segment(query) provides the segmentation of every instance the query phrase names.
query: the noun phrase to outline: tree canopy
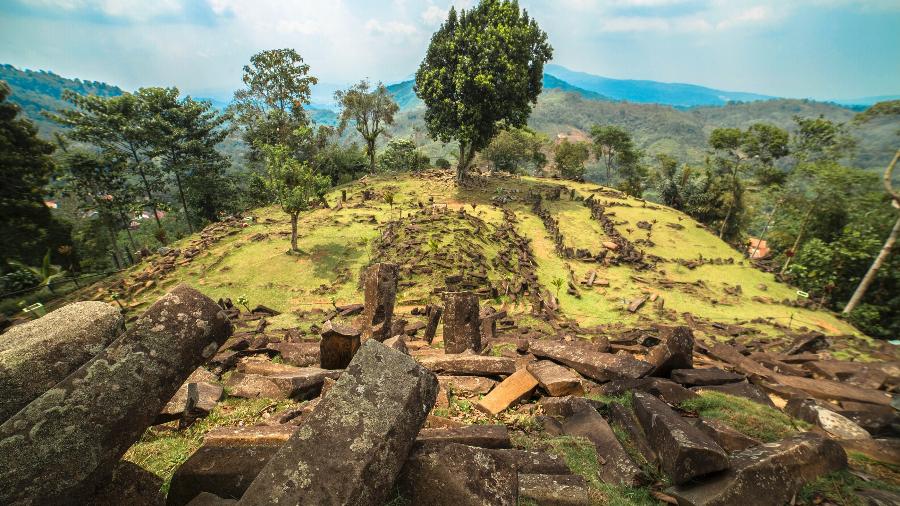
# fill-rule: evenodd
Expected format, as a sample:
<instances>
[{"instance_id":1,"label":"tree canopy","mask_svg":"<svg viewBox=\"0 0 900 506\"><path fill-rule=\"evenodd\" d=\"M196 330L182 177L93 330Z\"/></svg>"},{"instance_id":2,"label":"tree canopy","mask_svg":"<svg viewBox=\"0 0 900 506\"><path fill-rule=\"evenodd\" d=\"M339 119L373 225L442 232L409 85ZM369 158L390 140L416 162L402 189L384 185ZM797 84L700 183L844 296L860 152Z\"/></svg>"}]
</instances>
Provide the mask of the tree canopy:
<instances>
[{"instance_id":1,"label":"tree canopy","mask_svg":"<svg viewBox=\"0 0 900 506\"><path fill-rule=\"evenodd\" d=\"M335 92L335 99L341 106L340 122L338 130L342 132L351 120L366 143L366 154L369 158L369 166L370 172L375 172L376 144L378 137L386 133L387 127L392 124L399 107L388 90L382 83L378 83L374 89L370 89L370 85L367 80L363 80L346 90Z\"/></svg>"}]
</instances>

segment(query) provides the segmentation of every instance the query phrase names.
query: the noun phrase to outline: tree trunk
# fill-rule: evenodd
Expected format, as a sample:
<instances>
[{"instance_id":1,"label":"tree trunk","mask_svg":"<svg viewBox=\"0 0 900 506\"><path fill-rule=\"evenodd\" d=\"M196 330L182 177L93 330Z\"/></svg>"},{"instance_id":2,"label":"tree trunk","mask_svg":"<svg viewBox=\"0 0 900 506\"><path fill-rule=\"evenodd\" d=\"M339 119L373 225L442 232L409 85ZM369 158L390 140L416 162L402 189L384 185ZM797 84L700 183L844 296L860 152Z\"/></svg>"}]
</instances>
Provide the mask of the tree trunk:
<instances>
[{"instance_id":1,"label":"tree trunk","mask_svg":"<svg viewBox=\"0 0 900 506\"><path fill-rule=\"evenodd\" d=\"M117 269L121 269L121 265L119 259L119 254L118 249L117 240L114 227L111 219L106 219L107 226L107 230L109 233L111 241L111 252Z\"/></svg>"},{"instance_id":2,"label":"tree trunk","mask_svg":"<svg viewBox=\"0 0 900 506\"><path fill-rule=\"evenodd\" d=\"M375 139L370 140L366 139L367 143L369 162L370 173L373 174L376 172L375 149Z\"/></svg>"},{"instance_id":3,"label":"tree trunk","mask_svg":"<svg viewBox=\"0 0 900 506\"><path fill-rule=\"evenodd\" d=\"M781 205L781 201L777 202L769 216L767 221L760 236L757 240L756 246L749 256L749 259L752 260L754 256L758 251L762 241L763 241L768 229L772 222L779 206Z\"/></svg>"},{"instance_id":4,"label":"tree trunk","mask_svg":"<svg viewBox=\"0 0 900 506\"><path fill-rule=\"evenodd\" d=\"M154 218L156 222L158 229L162 229L160 220L159 219L156 204L152 196L152 192L139 158L133 147L132 150L132 154L138 169L139 175L143 183L145 192L149 203L152 209Z\"/></svg>"},{"instance_id":5,"label":"tree trunk","mask_svg":"<svg viewBox=\"0 0 900 506\"><path fill-rule=\"evenodd\" d=\"M180 175L176 169L175 174L176 178L176 182L180 196L181 201L183 206L185 217L188 227L190 233L195 233L191 221L191 219L183 190L182 184L180 179Z\"/></svg>"},{"instance_id":6,"label":"tree trunk","mask_svg":"<svg viewBox=\"0 0 900 506\"><path fill-rule=\"evenodd\" d=\"M780 272L783 275L790 264L791 260L797 253L797 249L799 246L802 236L812 212L814 206L810 205L810 207L803 220L800 229L793 245L790 251L792 255L788 257L785 263Z\"/></svg>"},{"instance_id":7,"label":"tree trunk","mask_svg":"<svg viewBox=\"0 0 900 506\"><path fill-rule=\"evenodd\" d=\"M120 209L119 211L120 217L123 223L123 225L129 239L129 242L134 252L135 251L139 251L137 247L130 229L130 221L128 221L123 211Z\"/></svg>"},{"instance_id":8,"label":"tree trunk","mask_svg":"<svg viewBox=\"0 0 900 506\"><path fill-rule=\"evenodd\" d=\"M718 237L721 239L723 238L724 232L733 209L734 204L733 200L729 205L728 210L719 231Z\"/></svg>"},{"instance_id":9,"label":"tree trunk","mask_svg":"<svg viewBox=\"0 0 900 506\"><path fill-rule=\"evenodd\" d=\"M294 212L291 216L291 251L298 251L297 243L298 237L298 214Z\"/></svg>"},{"instance_id":10,"label":"tree trunk","mask_svg":"<svg viewBox=\"0 0 900 506\"><path fill-rule=\"evenodd\" d=\"M456 174L457 184L461 185L465 179L468 168L474 156L474 147L470 146L466 143L461 141L459 151L459 158L457 168L457 176Z\"/></svg>"}]
</instances>

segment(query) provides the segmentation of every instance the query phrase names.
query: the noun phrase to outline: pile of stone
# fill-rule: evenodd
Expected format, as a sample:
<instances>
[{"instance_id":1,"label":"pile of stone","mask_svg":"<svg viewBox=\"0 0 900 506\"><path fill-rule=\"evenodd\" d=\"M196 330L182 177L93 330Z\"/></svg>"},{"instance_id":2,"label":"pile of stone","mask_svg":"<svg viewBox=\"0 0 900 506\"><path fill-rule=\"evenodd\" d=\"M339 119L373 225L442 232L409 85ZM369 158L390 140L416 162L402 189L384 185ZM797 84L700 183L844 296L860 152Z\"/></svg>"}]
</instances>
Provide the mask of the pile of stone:
<instances>
[{"instance_id":1,"label":"pile of stone","mask_svg":"<svg viewBox=\"0 0 900 506\"><path fill-rule=\"evenodd\" d=\"M649 258L645 257L644 252L638 248L618 231L612 219L611 214L606 212L607 205L600 202L591 194L583 203L590 211L591 218L600 222L607 240L602 243L603 247L611 253L611 255L604 255L602 261L607 265L630 264L640 269L650 267Z\"/></svg>"}]
</instances>

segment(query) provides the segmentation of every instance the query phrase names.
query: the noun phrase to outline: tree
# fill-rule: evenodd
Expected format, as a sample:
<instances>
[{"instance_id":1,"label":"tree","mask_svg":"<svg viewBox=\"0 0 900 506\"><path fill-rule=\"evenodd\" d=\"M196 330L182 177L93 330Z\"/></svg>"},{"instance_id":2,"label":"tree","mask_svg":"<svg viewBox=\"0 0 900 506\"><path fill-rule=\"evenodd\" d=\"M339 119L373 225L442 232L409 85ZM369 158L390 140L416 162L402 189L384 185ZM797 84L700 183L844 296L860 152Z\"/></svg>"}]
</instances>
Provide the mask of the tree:
<instances>
[{"instance_id":1,"label":"tree","mask_svg":"<svg viewBox=\"0 0 900 506\"><path fill-rule=\"evenodd\" d=\"M250 64L243 67L243 82L246 88L235 92L232 109L239 124L243 126L245 140L251 148L251 160L259 157L263 145L280 145L290 147L294 156L308 159L309 155L302 152L308 137L298 134L298 129L309 124L304 106L308 105L312 86L318 83L317 78L308 75L310 67L294 49L274 49L252 55Z\"/></svg>"},{"instance_id":2,"label":"tree","mask_svg":"<svg viewBox=\"0 0 900 506\"><path fill-rule=\"evenodd\" d=\"M482 152L481 157L490 162L494 170L505 171L513 174L522 172L527 173L532 173L544 167L548 161L543 151L547 141L545 137L527 128L502 130L492 139L490 143Z\"/></svg>"},{"instance_id":3,"label":"tree","mask_svg":"<svg viewBox=\"0 0 900 506\"><path fill-rule=\"evenodd\" d=\"M321 149L317 151L313 162L313 166L316 172L329 177L333 185L346 183L359 177L365 173L369 164L364 151L355 143L344 145L333 142L329 142Z\"/></svg>"},{"instance_id":4,"label":"tree","mask_svg":"<svg viewBox=\"0 0 900 506\"><path fill-rule=\"evenodd\" d=\"M682 195L685 184L683 173L680 176L678 168L678 161L670 155L664 154L659 154L656 156L657 166L657 172L656 176L657 188L662 203L668 206L679 210L683 210L684 200Z\"/></svg>"},{"instance_id":5,"label":"tree","mask_svg":"<svg viewBox=\"0 0 900 506\"><path fill-rule=\"evenodd\" d=\"M637 152L630 134L626 130L614 125L596 125L590 129L594 145L594 151L598 159L602 160L606 169L606 184L611 184L612 172L626 164L633 163L638 157Z\"/></svg>"},{"instance_id":6,"label":"tree","mask_svg":"<svg viewBox=\"0 0 900 506\"><path fill-rule=\"evenodd\" d=\"M795 115L794 120L798 127L791 140L791 150L799 162L836 162L851 155L855 149L857 143L849 133L845 125L836 123L821 116L817 118L803 118Z\"/></svg>"},{"instance_id":7,"label":"tree","mask_svg":"<svg viewBox=\"0 0 900 506\"><path fill-rule=\"evenodd\" d=\"M38 258L48 249L71 244L68 230L54 219L44 201L46 188L54 171L54 164L50 155L55 151L53 145L38 138L36 129L30 121L17 117L20 109L7 101L11 89L4 83L0 81L0 217L0 243L0 267L12 258L27 261L33 258Z\"/></svg>"},{"instance_id":8,"label":"tree","mask_svg":"<svg viewBox=\"0 0 900 506\"><path fill-rule=\"evenodd\" d=\"M648 173L647 167L640 161L643 157L642 152L636 150L632 152L632 156L626 157L622 162L619 168L619 173L621 180L617 187L620 190L631 196L638 198L642 197L646 180Z\"/></svg>"},{"instance_id":9,"label":"tree","mask_svg":"<svg viewBox=\"0 0 900 506\"><path fill-rule=\"evenodd\" d=\"M273 195L283 211L289 215L291 223L291 252L297 252L298 222L299 214L311 208L315 202L319 200L329 186L329 181L327 177L315 174L308 163L299 161L291 155L289 149L282 145L265 145L262 150L265 155L267 171L267 187Z\"/></svg>"},{"instance_id":10,"label":"tree","mask_svg":"<svg viewBox=\"0 0 900 506\"><path fill-rule=\"evenodd\" d=\"M565 138L554 147L554 163L561 176L565 179L579 181L583 180L584 172L584 164L588 159L590 155L590 151L588 143L584 142L570 142Z\"/></svg>"},{"instance_id":11,"label":"tree","mask_svg":"<svg viewBox=\"0 0 900 506\"><path fill-rule=\"evenodd\" d=\"M366 142L366 153L369 158L369 171L375 173L376 143L379 136L386 133L387 126L392 125L399 107L386 87L380 81L374 90L370 90L370 85L367 80L362 81L346 90L335 92L335 99L341 106L340 122L338 128L339 132L343 132L349 122L353 121L356 129Z\"/></svg>"},{"instance_id":12,"label":"tree","mask_svg":"<svg viewBox=\"0 0 900 506\"><path fill-rule=\"evenodd\" d=\"M429 162L428 158L419 151L411 140L407 139L392 139L378 159L378 166L380 171L385 172L395 171L396 172L413 172L423 170L428 167Z\"/></svg>"},{"instance_id":13,"label":"tree","mask_svg":"<svg viewBox=\"0 0 900 506\"><path fill-rule=\"evenodd\" d=\"M425 57L416 73L414 90L426 105L425 122L431 137L446 143L454 140L459 143L457 181L461 183L476 153L486 146L500 129L524 127L542 88L543 66L552 56L552 48L547 41L547 36L515 1L497 0L483 0L472 9L458 12L452 6L447 19L433 36Z\"/></svg>"}]
</instances>

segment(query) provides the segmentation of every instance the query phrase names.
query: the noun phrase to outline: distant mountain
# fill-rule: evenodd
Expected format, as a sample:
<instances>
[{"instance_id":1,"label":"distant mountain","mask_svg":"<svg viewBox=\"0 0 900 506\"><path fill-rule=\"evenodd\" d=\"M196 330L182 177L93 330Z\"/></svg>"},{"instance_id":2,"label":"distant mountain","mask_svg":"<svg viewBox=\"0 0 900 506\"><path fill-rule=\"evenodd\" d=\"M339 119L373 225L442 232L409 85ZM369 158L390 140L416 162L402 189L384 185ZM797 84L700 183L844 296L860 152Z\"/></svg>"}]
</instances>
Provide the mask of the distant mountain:
<instances>
[{"instance_id":1,"label":"distant mountain","mask_svg":"<svg viewBox=\"0 0 900 506\"><path fill-rule=\"evenodd\" d=\"M734 101L747 102L771 99L775 97L752 93L724 91L692 84L668 83L646 80L625 80L608 78L582 72L574 71L558 65L550 64L545 67L545 71L574 86L603 95L611 99L640 103L652 103L683 107L689 107L705 105L723 105Z\"/></svg>"},{"instance_id":2,"label":"distant mountain","mask_svg":"<svg viewBox=\"0 0 900 506\"><path fill-rule=\"evenodd\" d=\"M842 105L855 108L867 108L879 102L896 100L900 100L900 95L883 95L879 96L872 96L844 99L836 99L832 102Z\"/></svg>"}]
</instances>

